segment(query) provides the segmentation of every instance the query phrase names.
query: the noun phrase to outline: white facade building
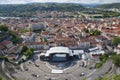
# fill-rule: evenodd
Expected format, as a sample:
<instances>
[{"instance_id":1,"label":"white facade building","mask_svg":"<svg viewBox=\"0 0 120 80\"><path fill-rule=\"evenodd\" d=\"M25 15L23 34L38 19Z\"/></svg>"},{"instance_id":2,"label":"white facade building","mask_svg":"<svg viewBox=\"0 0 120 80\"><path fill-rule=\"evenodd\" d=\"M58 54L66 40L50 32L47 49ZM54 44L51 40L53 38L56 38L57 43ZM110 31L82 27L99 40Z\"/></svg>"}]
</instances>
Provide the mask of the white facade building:
<instances>
[{"instance_id":1,"label":"white facade building","mask_svg":"<svg viewBox=\"0 0 120 80\"><path fill-rule=\"evenodd\" d=\"M83 59L86 60L86 56L87 57L84 52L83 50L72 50L67 47L57 46L59 47L54 47L50 48L47 52L46 50L46 53L42 53L41 56L41 60L45 60L56 61L58 62L61 61L59 62L64 61L70 61L74 59L81 59L82 55L84 56ZM43 59L43 58L44 58L45 59Z\"/></svg>"},{"instance_id":2,"label":"white facade building","mask_svg":"<svg viewBox=\"0 0 120 80\"><path fill-rule=\"evenodd\" d=\"M97 55L95 56L99 55L97 56L102 55L106 52L105 51L98 48L99 47L93 47L95 48L91 48L90 47L89 52L92 56Z\"/></svg>"},{"instance_id":3,"label":"white facade building","mask_svg":"<svg viewBox=\"0 0 120 80\"><path fill-rule=\"evenodd\" d=\"M53 53L65 53L71 56L73 56L72 50L68 49L70 48L64 47L54 47L50 48L46 53L45 56L48 56Z\"/></svg>"},{"instance_id":4,"label":"white facade building","mask_svg":"<svg viewBox=\"0 0 120 80\"><path fill-rule=\"evenodd\" d=\"M30 25L30 30L33 31L46 28L46 25L43 23L36 23L34 24L30 24L29 27Z\"/></svg>"}]
</instances>

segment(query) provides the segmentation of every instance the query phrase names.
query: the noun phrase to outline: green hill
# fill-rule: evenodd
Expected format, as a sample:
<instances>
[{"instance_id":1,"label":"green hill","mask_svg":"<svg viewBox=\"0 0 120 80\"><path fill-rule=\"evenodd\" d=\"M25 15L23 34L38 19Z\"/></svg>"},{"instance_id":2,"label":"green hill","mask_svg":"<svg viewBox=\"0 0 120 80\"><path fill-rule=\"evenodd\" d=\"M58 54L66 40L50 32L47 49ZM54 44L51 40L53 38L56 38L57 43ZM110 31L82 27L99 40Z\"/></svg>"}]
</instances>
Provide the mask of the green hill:
<instances>
[{"instance_id":1,"label":"green hill","mask_svg":"<svg viewBox=\"0 0 120 80\"><path fill-rule=\"evenodd\" d=\"M104 4L96 6L96 8L103 8L106 9L104 8L108 9L112 8L116 8L120 9L120 3L113 3L109 4Z\"/></svg>"},{"instance_id":2,"label":"green hill","mask_svg":"<svg viewBox=\"0 0 120 80\"><path fill-rule=\"evenodd\" d=\"M0 5L0 16L33 16L31 15L35 14L35 12L46 11L80 11L85 8L79 4L65 3L33 3L31 4L18 4L14 5L16 4L12 5Z\"/></svg>"}]
</instances>

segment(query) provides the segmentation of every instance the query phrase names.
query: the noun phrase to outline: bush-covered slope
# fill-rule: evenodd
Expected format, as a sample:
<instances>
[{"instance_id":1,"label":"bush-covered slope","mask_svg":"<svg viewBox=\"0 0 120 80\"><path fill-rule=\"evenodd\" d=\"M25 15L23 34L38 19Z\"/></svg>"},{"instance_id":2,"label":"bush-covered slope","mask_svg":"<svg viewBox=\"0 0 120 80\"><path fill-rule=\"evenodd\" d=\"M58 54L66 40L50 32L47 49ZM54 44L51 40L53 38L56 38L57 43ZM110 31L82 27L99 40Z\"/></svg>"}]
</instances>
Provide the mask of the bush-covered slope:
<instances>
[{"instance_id":1,"label":"bush-covered slope","mask_svg":"<svg viewBox=\"0 0 120 80\"><path fill-rule=\"evenodd\" d=\"M34 14L35 12L44 11L79 11L85 8L79 4L65 3L33 3L31 4L22 4L16 5L18 4L14 5L16 4L12 5L0 5L0 16L24 16L25 15L30 16Z\"/></svg>"}]
</instances>

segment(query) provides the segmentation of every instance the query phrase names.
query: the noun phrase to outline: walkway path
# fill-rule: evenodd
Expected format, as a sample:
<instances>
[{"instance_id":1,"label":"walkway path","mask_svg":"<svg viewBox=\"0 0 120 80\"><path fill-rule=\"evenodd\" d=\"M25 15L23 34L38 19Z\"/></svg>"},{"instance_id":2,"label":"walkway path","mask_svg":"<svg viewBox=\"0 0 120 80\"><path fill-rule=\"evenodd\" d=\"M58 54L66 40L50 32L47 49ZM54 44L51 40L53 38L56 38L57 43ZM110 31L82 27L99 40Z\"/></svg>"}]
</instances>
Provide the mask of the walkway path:
<instances>
[{"instance_id":1,"label":"walkway path","mask_svg":"<svg viewBox=\"0 0 120 80\"><path fill-rule=\"evenodd\" d=\"M10 80L14 80L11 76L7 70L5 66L5 60L3 60L1 66L3 71L8 78Z\"/></svg>"}]
</instances>

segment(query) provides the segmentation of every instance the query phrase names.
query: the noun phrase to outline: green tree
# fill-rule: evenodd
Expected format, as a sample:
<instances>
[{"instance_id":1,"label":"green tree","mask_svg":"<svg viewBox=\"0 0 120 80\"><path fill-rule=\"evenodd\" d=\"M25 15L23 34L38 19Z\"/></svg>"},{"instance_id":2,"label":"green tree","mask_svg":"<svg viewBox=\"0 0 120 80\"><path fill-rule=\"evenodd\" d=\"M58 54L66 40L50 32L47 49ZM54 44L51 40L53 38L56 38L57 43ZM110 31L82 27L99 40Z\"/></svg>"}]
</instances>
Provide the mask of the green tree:
<instances>
[{"instance_id":1,"label":"green tree","mask_svg":"<svg viewBox=\"0 0 120 80\"><path fill-rule=\"evenodd\" d=\"M0 80L4 80L3 79L0 75Z\"/></svg>"},{"instance_id":2,"label":"green tree","mask_svg":"<svg viewBox=\"0 0 120 80\"><path fill-rule=\"evenodd\" d=\"M34 50L33 48L28 48L27 46L23 46L21 52L20 56L21 55L26 57L26 60L19 60L18 64L20 64L25 61L29 59L33 56Z\"/></svg>"},{"instance_id":3,"label":"green tree","mask_svg":"<svg viewBox=\"0 0 120 80\"><path fill-rule=\"evenodd\" d=\"M95 67L98 68L100 68L103 64L103 62L98 62L100 63L96 63Z\"/></svg>"},{"instance_id":4,"label":"green tree","mask_svg":"<svg viewBox=\"0 0 120 80\"><path fill-rule=\"evenodd\" d=\"M116 37L112 40L112 44L115 46L117 46L120 42L120 37Z\"/></svg>"},{"instance_id":5,"label":"green tree","mask_svg":"<svg viewBox=\"0 0 120 80\"><path fill-rule=\"evenodd\" d=\"M0 24L0 31L6 31L4 32L8 31L8 27L6 25L2 24L1 26Z\"/></svg>"},{"instance_id":6,"label":"green tree","mask_svg":"<svg viewBox=\"0 0 120 80\"><path fill-rule=\"evenodd\" d=\"M28 47L27 46L23 46L21 52L22 53L27 51L28 49Z\"/></svg>"},{"instance_id":7,"label":"green tree","mask_svg":"<svg viewBox=\"0 0 120 80\"><path fill-rule=\"evenodd\" d=\"M86 28L82 29L87 33L89 33L89 30Z\"/></svg>"},{"instance_id":8,"label":"green tree","mask_svg":"<svg viewBox=\"0 0 120 80\"><path fill-rule=\"evenodd\" d=\"M107 54L104 54L101 56L100 57L99 59L101 59L99 60L104 62L108 59L109 55Z\"/></svg>"},{"instance_id":9,"label":"green tree","mask_svg":"<svg viewBox=\"0 0 120 80\"><path fill-rule=\"evenodd\" d=\"M109 57L109 55L107 54L103 54L105 55L100 56L99 60L100 58L100 62L96 64L96 68L100 68L103 64L103 63L107 62L106 61Z\"/></svg>"},{"instance_id":10,"label":"green tree","mask_svg":"<svg viewBox=\"0 0 120 80\"><path fill-rule=\"evenodd\" d=\"M96 36L101 34L102 33L98 30L92 30L90 33L91 35Z\"/></svg>"},{"instance_id":11,"label":"green tree","mask_svg":"<svg viewBox=\"0 0 120 80\"><path fill-rule=\"evenodd\" d=\"M22 49L21 54L26 56L27 58L27 59L31 57L33 55L34 49L32 48L28 48L27 46L23 46Z\"/></svg>"},{"instance_id":12,"label":"green tree","mask_svg":"<svg viewBox=\"0 0 120 80\"><path fill-rule=\"evenodd\" d=\"M31 49L28 49L28 51L27 49L25 53L24 51L24 55L27 56L31 55L32 53Z\"/></svg>"},{"instance_id":13,"label":"green tree","mask_svg":"<svg viewBox=\"0 0 120 80\"><path fill-rule=\"evenodd\" d=\"M113 63L117 66L120 67L120 54L116 55L118 54L112 56Z\"/></svg>"},{"instance_id":14,"label":"green tree","mask_svg":"<svg viewBox=\"0 0 120 80\"><path fill-rule=\"evenodd\" d=\"M120 75L113 75L112 78L107 75L104 75L104 76L97 79L98 80L120 80Z\"/></svg>"},{"instance_id":15,"label":"green tree","mask_svg":"<svg viewBox=\"0 0 120 80\"><path fill-rule=\"evenodd\" d=\"M104 75L104 76L97 79L98 80L110 80L112 79L107 76L109 75Z\"/></svg>"},{"instance_id":16,"label":"green tree","mask_svg":"<svg viewBox=\"0 0 120 80\"><path fill-rule=\"evenodd\" d=\"M109 18L110 16L110 14L105 12L101 15L103 15L103 18Z\"/></svg>"},{"instance_id":17,"label":"green tree","mask_svg":"<svg viewBox=\"0 0 120 80\"><path fill-rule=\"evenodd\" d=\"M15 43L19 42L19 37L17 33L13 31L9 30L9 32L8 32L10 36L12 36L11 40L14 44Z\"/></svg>"},{"instance_id":18,"label":"green tree","mask_svg":"<svg viewBox=\"0 0 120 80\"><path fill-rule=\"evenodd\" d=\"M32 48L30 48L25 52L24 53L24 54L28 60L32 55L33 55L34 51Z\"/></svg>"},{"instance_id":19,"label":"green tree","mask_svg":"<svg viewBox=\"0 0 120 80\"><path fill-rule=\"evenodd\" d=\"M33 52L34 52L34 49L32 48L29 49Z\"/></svg>"},{"instance_id":20,"label":"green tree","mask_svg":"<svg viewBox=\"0 0 120 80\"><path fill-rule=\"evenodd\" d=\"M112 80L120 80L120 75L114 75L112 78Z\"/></svg>"},{"instance_id":21,"label":"green tree","mask_svg":"<svg viewBox=\"0 0 120 80\"><path fill-rule=\"evenodd\" d=\"M84 80L88 80L85 78L81 79Z\"/></svg>"}]
</instances>

